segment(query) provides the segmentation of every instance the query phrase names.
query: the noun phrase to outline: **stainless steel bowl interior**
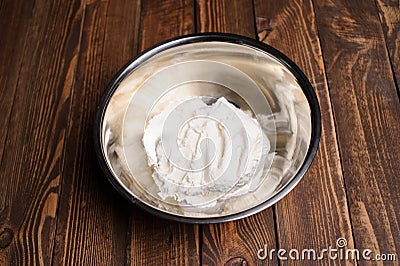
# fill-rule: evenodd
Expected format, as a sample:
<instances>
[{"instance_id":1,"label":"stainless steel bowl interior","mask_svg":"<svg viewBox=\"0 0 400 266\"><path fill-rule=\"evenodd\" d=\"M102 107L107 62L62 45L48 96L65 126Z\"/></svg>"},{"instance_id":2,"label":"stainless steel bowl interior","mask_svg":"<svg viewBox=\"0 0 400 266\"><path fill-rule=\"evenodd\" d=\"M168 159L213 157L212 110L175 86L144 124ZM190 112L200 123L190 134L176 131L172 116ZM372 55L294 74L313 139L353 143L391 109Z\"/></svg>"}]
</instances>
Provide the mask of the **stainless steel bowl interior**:
<instances>
[{"instance_id":1,"label":"stainless steel bowl interior","mask_svg":"<svg viewBox=\"0 0 400 266\"><path fill-rule=\"evenodd\" d=\"M317 141L311 138L318 138L312 124L314 118L308 95L304 91L304 83L289 65L281 58L246 42L238 43L222 40L168 43L141 55L132 64L136 66L120 73L120 80L112 84L112 92L105 103L100 122L100 146L103 159L114 183L118 186L130 197L139 200L142 205L173 218L216 219L227 217L239 217L251 214L248 210L259 210L267 207L289 192L304 172L305 162L310 163L315 152ZM152 171L147 164L147 156L143 146L142 139L146 123L169 102L193 96L200 96L212 100L223 96L238 107L251 113L259 122L271 145L269 166L259 187L250 193L236 197L225 199L210 207L183 206L172 199L163 199L158 196L159 189L152 178ZM310 145L314 149L310 153Z\"/></svg>"}]
</instances>

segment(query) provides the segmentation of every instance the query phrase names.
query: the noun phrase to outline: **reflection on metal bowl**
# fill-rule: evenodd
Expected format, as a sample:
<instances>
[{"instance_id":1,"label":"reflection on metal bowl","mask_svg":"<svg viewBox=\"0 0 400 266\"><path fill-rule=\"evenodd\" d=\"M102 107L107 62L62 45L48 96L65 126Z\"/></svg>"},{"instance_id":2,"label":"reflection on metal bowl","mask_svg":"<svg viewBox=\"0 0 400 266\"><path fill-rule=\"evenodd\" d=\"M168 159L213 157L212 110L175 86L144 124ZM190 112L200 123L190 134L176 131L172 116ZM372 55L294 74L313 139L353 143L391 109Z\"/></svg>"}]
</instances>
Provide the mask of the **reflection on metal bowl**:
<instances>
[{"instance_id":1,"label":"reflection on metal bowl","mask_svg":"<svg viewBox=\"0 0 400 266\"><path fill-rule=\"evenodd\" d=\"M119 192L136 204L149 211L162 217L185 222L200 223L220 222L242 218L267 208L287 194L299 181L310 165L316 152L320 136L320 116L319 105L310 83L298 67L285 56L270 46L242 36L216 33L207 33L180 37L161 44L142 53L124 67L111 82L101 102L95 123L95 145L100 165L110 181ZM171 103L181 103L197 97L202 99L207 105L211 105L219 99L224 98L256 121L268 141L267 159L260 160L262 173L254 186L245 185L254 180L241 178L242 171L235 176L231 174L225 180L216 178L212 186L182 187L182 184L174 184L167 180L162 180L162 185L154 177L154 167L150 167L143 141L144 132L151 119L158 115ZM192 196L196 196L198 203L194 204L192 199L182 200L182 193L176 197L163 194L164 185L178 193L186 191ZM221 185L222 181L231 182L229 189L219 190L215 188ZM170 130L172 125L160 125L160 131ZM206 202L201 202L211 193L215 197ZM184 123L173 127L182 127ZM235 193L240 189L242 193Z\"/></svg>"}]
</instances>

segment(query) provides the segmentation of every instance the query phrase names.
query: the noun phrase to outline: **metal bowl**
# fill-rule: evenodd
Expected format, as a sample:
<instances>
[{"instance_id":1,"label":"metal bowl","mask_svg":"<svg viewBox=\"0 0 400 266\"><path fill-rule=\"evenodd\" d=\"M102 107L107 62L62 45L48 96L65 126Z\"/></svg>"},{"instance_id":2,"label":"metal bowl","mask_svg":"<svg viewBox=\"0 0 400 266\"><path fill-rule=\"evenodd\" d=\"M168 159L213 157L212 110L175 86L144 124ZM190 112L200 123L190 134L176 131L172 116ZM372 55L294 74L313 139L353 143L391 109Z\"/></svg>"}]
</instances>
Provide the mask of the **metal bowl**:
<instances>
[{"instance_id":1,"label":"metal bowl","mask_svg":"<svg viewBox=\"0 0 400 266\"><path fill-rule=\"evenodd\" d=\"M96 153L102 169L113 186L124 196L135 204L156 215L169 219L193 223L207 223L222 222L242 218L258 212L272 205L287 194L300 180L310 165L316 153L320 137L321 128L319 104L309 81L298 67L284 55L272 47L244 36L216 33L208 33L184 36L167 41L141 53L119 71L109 85L102 99L96 116L94 130ZM147 163L147 157L142 141L145 127L151 118L170 102L187 99L193 97L201 97L211 103L220 97L225 97L228 101L246 112L258 121L270 144L269 156L263 168L263 174L256 187L243 194L216 199L212 204L200 204L195 206L178 202L173 198L160 198L160 189L152 177L152 170Z\"/></svg>"}]
</instances>

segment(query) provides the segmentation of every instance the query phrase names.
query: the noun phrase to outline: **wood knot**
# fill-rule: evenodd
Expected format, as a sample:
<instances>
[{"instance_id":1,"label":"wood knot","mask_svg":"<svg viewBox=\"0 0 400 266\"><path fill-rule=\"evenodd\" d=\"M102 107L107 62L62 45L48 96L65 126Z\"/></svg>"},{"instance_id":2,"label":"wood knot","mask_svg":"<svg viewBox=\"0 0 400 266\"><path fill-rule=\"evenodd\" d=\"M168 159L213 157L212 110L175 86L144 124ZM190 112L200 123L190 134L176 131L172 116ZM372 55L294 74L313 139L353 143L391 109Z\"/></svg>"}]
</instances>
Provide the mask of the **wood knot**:
<instances>
[{"instance_id":1,"label":"wood knot","mask_svg":"<svg viewBox=\"0 0 400 266\"><path fill-rule=\"evenodd\" d=\"M237 256L239 257L234 257L228 260L225 264L225 266L245 266L249 265L247 261L243 257Z\"/></svg>"},{"instance_id":2,"label":"wood knot","mask_svg":"<svg viewBox=\"0 0 400 266\"><path fill-rule=\"evenodd\" d=\"M12 241L14 234L12 230L8 228L4 228L3 231L0 232L0 248L3 249L4 249L10 245Z\"/></svg>"}]
</instances>

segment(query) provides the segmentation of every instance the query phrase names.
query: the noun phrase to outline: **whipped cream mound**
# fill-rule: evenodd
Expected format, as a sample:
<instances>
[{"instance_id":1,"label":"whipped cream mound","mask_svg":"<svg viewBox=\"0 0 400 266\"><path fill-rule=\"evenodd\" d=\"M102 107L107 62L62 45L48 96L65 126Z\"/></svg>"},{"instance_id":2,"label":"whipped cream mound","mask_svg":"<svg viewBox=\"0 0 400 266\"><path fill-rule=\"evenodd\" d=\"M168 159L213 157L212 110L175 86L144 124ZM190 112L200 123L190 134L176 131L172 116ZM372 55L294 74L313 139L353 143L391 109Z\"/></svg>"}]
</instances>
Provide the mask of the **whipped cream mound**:
<instances>
[{"instance_id":1,"label":"whipped cream mound","mask_svg":"<svg viewBox=\"0 0 400 266\"><path fill-rule=\"evenodd\" d=\"M159 190L158 197L163 200L175 203L180 206L213 207L220 201L245 194L253 191L259 187L265 176L264 166L267 164L270 145L257 120L248 113L241 110L222 97L211 102L203 97L192 97L178 101L172 101L157 112L147 123L142 141L148 157L148 164L153 170L152 177Z\"/></svg>"}]
</instances>

